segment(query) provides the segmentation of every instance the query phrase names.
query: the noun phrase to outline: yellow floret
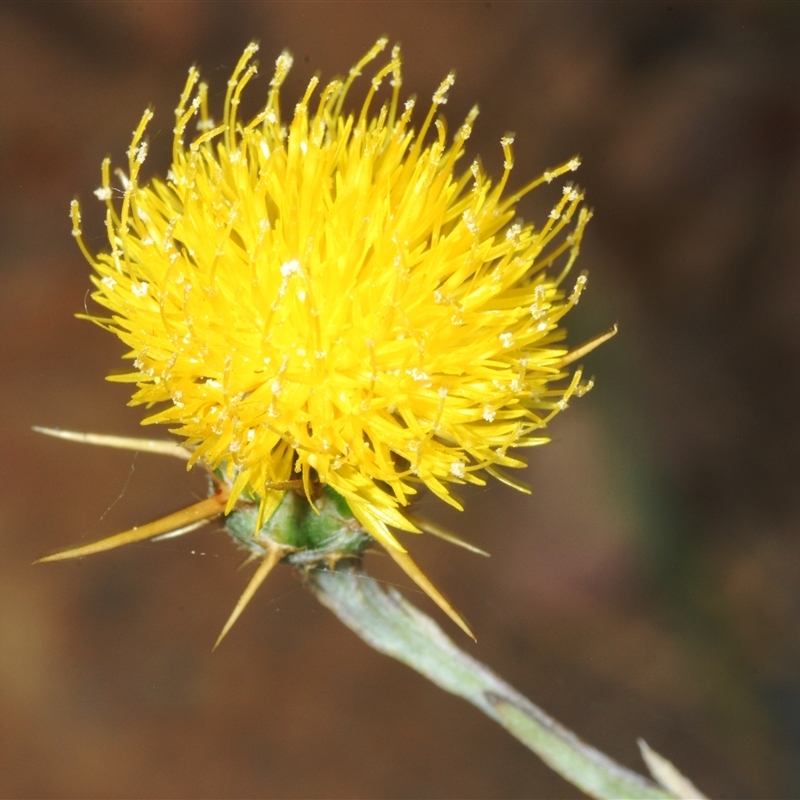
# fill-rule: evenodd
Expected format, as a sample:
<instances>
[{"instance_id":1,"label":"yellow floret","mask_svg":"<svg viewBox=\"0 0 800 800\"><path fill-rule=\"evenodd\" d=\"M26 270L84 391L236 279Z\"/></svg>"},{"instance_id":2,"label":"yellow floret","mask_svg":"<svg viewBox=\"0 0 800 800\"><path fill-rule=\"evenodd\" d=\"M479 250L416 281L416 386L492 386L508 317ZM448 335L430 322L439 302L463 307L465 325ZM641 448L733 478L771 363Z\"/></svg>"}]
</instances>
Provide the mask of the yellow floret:
<instances>
[{"instance_id":1,"label":"yellow floret","mask_svg":"<svg viewBox=\"0 0 800 800\"><path fill-rule=\"evenodd\" d=\"M110 379L136 383L132 404L166 404L144 423L167 423L210 468L223 469L231 486L227 511L243 496L260 501L262 522L279 504L284 483L298 475L310 496L313 481L329 484L344 496L362 525L389 549L403 550L389 529L418 530L402 510L421 483L452 505L451 484L482 484L486 472L514 485L498 468L525 465L511 450L543 443L542 429L572 396L586 390L578 371L570 374L561 318L578 300L585 278L563 288L590 214L581 205L583 194L568 184L543 227L516 221L516 202L534 187L578 168L577 158L503 197L513 162L510 136L504 138L505 172L494 186L477 162L463 172L455 171L478 110L474 109L450 141L438 111L454 78L441 84L419 132L411 124L413 101L400 105L400 50L375 76L358 116L342 110L350 84L387 43L381 39L344 80L330 82L314 100L318 79L313 78L287 126L281 122L278 92L292 62L289 54L280 55L264 110L246 124L237 118L240 95L256 71L249 46L229 81L222 122L217 126L207 112L207 88L193 67L177 109L172 166L165 179L139 184L139 173L147 153L145 129L153 114L147 110L130 144L120 203L114 203L107 159L98 196L106 202L110 251L92 257L81 242L79 208L73 203L74 232L94 268L95 300L111 311L111 318L92 317L127 344L136 371ZM389 78L393 91L376 114L369 109L383 80Z\"/></svg>"}]
</instances>

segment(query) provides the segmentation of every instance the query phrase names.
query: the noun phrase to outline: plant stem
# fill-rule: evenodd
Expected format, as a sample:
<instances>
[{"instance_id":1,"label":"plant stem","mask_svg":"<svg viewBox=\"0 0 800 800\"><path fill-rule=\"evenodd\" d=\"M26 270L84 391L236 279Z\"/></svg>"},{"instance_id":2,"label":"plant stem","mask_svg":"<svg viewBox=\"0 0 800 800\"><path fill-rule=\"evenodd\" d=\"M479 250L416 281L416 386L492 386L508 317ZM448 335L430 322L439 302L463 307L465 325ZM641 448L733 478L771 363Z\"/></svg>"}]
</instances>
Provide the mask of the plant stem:
<instances>
[{"instance_id":1,"label":"plant stem","mask_svg":"<svg viewBox=\"0 0 800 800\"><path fill-rule=\"evenodd\" d=\"M591 797L638 800L673 800L678 796L618 764L581 740L452 642L435 622L390 588L386 591L359 567L341 561L337 569L314 568L305 572L305 582L321 603L334 612L338 618L373 648L410 666L442 689L464 698L502 726L535 753L556 772Z\"/></svg>"}]
</instances>

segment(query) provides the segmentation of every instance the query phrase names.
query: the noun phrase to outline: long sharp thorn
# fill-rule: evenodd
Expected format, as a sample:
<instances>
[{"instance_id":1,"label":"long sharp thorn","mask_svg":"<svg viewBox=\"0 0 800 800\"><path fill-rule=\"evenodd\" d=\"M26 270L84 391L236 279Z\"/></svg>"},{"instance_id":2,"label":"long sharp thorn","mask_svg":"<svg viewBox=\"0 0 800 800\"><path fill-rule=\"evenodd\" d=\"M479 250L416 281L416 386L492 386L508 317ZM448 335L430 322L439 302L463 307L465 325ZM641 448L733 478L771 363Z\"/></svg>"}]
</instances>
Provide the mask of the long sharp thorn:
<instances>
[{"instance_id":1,"label":"long sharp thorn","mask_svg":"<svg viewBox=\"0 0 800 800\"><path fill-rule=\"evenodd\" d=\"M38 563L65 560L85 556L112 549L127 544L152 538L161 534L172 531L201 520L209 519L222 513L227 498L221 494L217 494L175 513L149 523L86 545L76 547L41 558L33 563Z\"/></svg>"},{"instance_id":2,"label":"long sharp thorn","mask_svg":"<svg viewBox=\"0 0 800 800\"><path fill-rule=\"evenodd\" d=\"M32 426L34 431L58 438L76 442L101 446L167 455L188 461L192 454L190 450L170 440L154 440L139 438L70 431L38 426Z\"/></svg>"},{"instance_id":3,"label":"long sharp thorn","mask_svg":"<svg viewBox=\"0 0 800 800\"><path fill-rule=\"evenodd\" d=\"M385 546L386 550L392 558L401 568L440 608L446 614L473 640L477 641L475 636L462 618L419 568L408 553L401 552L390 546Z\"/></svg>"},{"instance_id":4,"label":"long sharp thorn","mask_svg":"<svg viewBox=\"0 0 800 800\"><path fill-rule=\"evenodd\" d=\"M237 572L243 569L254 561L258 559L259 555L254 552L250 552L243 562L237 567Z\"/></svg>"},{"instance_id":5,"label":"long sharp thorn","mask_svg":"<svg viewBox=\"0 0 800 800\"><path fill-rule=\"evenodd\" d=\"M211 521L211 518L205 518L160 535L153 537L152 541L156 542L178 537L193 531L207 524Z\"/></svg>"},{"instance_id":6,"label":"long sharp thorn","mask_svg":"<svg viewBox=\"0 0 800 800\"><path fill-rule=\"evenodd\" d=\"M275 545L269 551L259 566L245 589L222 630L212 650L216 649L234 624L261 584L284 554L283 549Z\"/></svg>"},{"instance_id":7,"label":"long sharp thorn","mask_svg":"<svg viewBox=\"0 0 800 800\"><path fill-rule=\"evenodd\" d=\"M486 557L490 557L489 553L462 539L451 532L427 520L414 515L406 514L407 518L418 527L425 532L463 548L469 551Z\"/></svg>"}]
</instances>

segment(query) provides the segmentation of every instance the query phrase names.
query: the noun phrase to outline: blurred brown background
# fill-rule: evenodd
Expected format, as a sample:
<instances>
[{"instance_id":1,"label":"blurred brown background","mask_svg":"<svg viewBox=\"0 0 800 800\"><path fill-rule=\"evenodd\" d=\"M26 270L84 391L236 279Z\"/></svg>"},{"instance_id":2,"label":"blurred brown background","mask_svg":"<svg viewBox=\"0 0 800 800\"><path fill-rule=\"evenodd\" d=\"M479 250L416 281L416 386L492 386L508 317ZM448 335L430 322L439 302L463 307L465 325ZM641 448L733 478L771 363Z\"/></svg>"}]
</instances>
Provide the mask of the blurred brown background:
<instances>
[{"instance_id":1,"label":"blurred brown background","mask_svg":"<svg viewBox=\"0 0 800 800\"><path fill-rule=\"evenodd\" d=\"M168 460L73 445L32 434L31 424L138 435L141 410L126 408L127 388L102 381L123 350L114 338L72 317L87 301L88 269L70 235L69 200L81 197L89 247L104 247L102 206L92 197L106 153L119 164L144 107L154 104L149 170L166 172L175 104L191 62L201 66L218 111L230 71L249 40L260 40L261 75L247 90L250 113L263 101L275 57L286 46L297 58L282 97L290 110L312 73L343 74L382 33L403 43L406 91L426 100L451 67L459 76L445 111L453 127L477 100L482 110L470 147L496 176L501 168L500 136L517 131L515 185L579 152L585 164L577 175L596 211L578 266L591 271L588 293L568 321L576 344L618 320L621 334L586 361L599 385L552 425L553 443L531 454L532 498L498 485L470 494L461 516L427 499L421 509L493 552L488 562L431 539L412 540L418 559L470 620L480 640L474 647L416 591L406 590L463 645L587 740L638 770L637 736L676 762L710 797L797 797L800 793L800 413L800 6L795 3L505 3L7 2L0 4L0 269L2 470L0 514L0 793L5 797L576 797L578 793L472 708L367 648L306 593L287 568L271 577L216 654L210 647L245 583L237 550L212 528L172 542L136 546L76 562L30 567L32 559L61 546L100 537L173 511L204 492L203 480ZM544 189L521 208L527 218L542 214L554 198ZM374 555L370 566L387 579L408 586L386 560Z\"/></svg>"}]
</instances>

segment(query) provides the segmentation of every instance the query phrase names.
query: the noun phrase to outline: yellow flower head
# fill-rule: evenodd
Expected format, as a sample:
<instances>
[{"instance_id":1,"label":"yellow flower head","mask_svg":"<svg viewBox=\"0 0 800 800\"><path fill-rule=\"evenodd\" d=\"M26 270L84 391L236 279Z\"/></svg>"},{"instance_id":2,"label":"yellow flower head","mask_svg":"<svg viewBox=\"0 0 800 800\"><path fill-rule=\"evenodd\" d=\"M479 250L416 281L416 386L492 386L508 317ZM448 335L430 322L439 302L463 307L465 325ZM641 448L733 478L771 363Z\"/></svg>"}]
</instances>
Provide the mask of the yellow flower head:
<instances>
[{"instance_id":1,"label":"yellow flower head","mask_svg":"<svg viewBox=\"0 0 800 800\"><path fill-rule=\"evenodd\" d=\"M256 72L250 44L230 78L220 125L208 115L206 87L193 67L176 110L172 166L165 180L138 181L148 151L144 131L153 114L148 109L133 136L119 204L114 202L107 158L98 197L106 202L109 251L91 257L80 238L80 209L73 203L74 233L94 268L95 300L112 312L110 318L91 317L127 344L136 371L111 379L136 383L132 404L167 404L143 422L169 424L193 451L192 458L224 472L230 487L227 511L242 497L260 502L259 524L277 508L288 480L301 480L310 498L312 482L328 484L342 495L365 528L390 549L403 550L388 528L418 530L402 510L421 484L455 507L451 484L482 484L486 472L513 484L496 468L524 466L511 449L543 444L542 429L570 398L588 387L565 367L586 350L567 352L561 318L577 302L586 277L563 286L590 214L581 206L583 194L568 184L542 227L516 220L516 204L525 193L579 167L576 158L504 197L513 162L510 134L502 139L506 171L494 186L478 163L457 171L477 108L449 140L440 111L454 75L442 82L418 132L411 124L414 100L400 104L400 49L375 75L358 115L342 110L352 82L386 45L382 39L347 75L317 92L318 78L312 78L289 123L281 121L278 92L292 63L287 52L278 57L265 108L247 123L237 117L241 93ZM388 78L392 91L377 113L370 111L383 81Z\"/></svg>"}]
</instances>

